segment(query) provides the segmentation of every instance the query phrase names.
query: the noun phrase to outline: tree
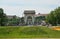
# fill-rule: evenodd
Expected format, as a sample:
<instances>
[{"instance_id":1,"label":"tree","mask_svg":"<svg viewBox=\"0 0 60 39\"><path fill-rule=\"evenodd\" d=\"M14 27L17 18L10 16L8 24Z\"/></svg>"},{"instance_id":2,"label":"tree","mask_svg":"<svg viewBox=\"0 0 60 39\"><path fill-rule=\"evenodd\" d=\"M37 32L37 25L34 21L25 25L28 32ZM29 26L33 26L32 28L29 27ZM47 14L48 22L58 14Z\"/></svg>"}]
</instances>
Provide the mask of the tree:
<instances>
[{"instance_id":1,"label":"tree","mask_svg":"<svg viewBox=\"0 0 60 39\"><path fill-rule=\"evenodd\" d=\"M7 17L2 8L0 8L0 25L2 26L6 25L7 21Z\"/></svg>"},{"instance_id":2,"label":"tree","mask_svg":"<svg viewBox=\"0 0 60 39\"><path fill-rule=\"evenodd\" d=\"M24 21L24 17L21 17L21 22L23 25Z\"/></svg>"},{"instance_id":3,"label":"tree","mask_svg":"<svg viewBox=\"0 0 60 39\"><path fill-rule=\"evenodd\" d=\"M38 22L39 23L43 20L45 20L45 16L39 16L35 18L35 22Z\"/></svg>"},{"instance_id":4,"label":"tree","mask_svg":"<svg viewBox=\"0 0 60 39\"><path fill-rule=\"evenodd\" d=\"M14 18L9 19L8 23L10 23L7 25L13 25L14 26L15 25L19 25L20 21L20 17L14 16L12 17Z\"/></svg>"},{"instance_id":5,"label":"tree","mask_svg":"<svg viewBox=\"0 0 60 39\"><path fill-rule=\"evenodd\" d=\"M46 18L47 22L48 22L53 25L55 25L60 24L60 7L56 8L53 12L52 10L50 13Z\"/></svg>"}]
</instances>

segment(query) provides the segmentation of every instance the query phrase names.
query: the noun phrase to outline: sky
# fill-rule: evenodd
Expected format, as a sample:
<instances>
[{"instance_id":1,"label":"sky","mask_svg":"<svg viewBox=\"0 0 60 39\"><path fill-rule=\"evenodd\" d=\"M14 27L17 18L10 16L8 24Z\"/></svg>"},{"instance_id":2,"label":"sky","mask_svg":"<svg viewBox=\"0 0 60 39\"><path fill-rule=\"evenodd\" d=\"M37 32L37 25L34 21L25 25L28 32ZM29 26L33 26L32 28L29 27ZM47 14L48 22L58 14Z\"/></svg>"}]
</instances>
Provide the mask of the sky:
<instances>
[{"instance_id":1,"label":"sky","mask_svg":"<svg viewBox=\"0 0 60 39\"><path fill-rule=\"evenodd\" d=\"M0 8L3 8L4 9L4 13L6 13L8 15L15 15L21 17L23 16L24 10L35 10L37 15L39 13L43 14L47 14L51 12L49 11L51 11L58 7L59 5L60 7L60 0L0 0Z\"/></svg>"}]
</instances>

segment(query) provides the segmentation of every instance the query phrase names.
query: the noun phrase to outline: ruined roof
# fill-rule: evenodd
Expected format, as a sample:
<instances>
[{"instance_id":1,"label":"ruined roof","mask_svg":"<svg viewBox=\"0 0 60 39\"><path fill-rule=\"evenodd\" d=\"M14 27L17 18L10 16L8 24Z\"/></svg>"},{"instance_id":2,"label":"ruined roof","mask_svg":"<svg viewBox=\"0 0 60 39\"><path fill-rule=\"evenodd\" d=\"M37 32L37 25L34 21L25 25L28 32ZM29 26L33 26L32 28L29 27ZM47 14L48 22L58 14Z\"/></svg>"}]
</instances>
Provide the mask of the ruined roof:
<instances>
[{"instance_id":1,"label":"ruined roof","mask_svg":"<svg viewBox=\"0 0 60 39\"><path fill-rule=\"evenodd\" d=\"M50 14L48 14L38 14L35 16L46 16Z\"/></svg>"},{"instance_id":2,"label":"ruined roof","mask_svg":"<svg viewBox=\"0 0 60 39\"><path fill-rule=\"evenodd\" d=\"M24 14L35 14L35 10L26 10L25 9Z\"/></svg>"},{"instance_id":3,"label":"ruined roof","mask_svg":"<svg viewBox=\"0 0 60 39\"><path fill-rule=\"evenodd\" d=\"M8 15L6 16L10 19L14 17L15 16L17 15Z\"/></svg>"}]
</instances>

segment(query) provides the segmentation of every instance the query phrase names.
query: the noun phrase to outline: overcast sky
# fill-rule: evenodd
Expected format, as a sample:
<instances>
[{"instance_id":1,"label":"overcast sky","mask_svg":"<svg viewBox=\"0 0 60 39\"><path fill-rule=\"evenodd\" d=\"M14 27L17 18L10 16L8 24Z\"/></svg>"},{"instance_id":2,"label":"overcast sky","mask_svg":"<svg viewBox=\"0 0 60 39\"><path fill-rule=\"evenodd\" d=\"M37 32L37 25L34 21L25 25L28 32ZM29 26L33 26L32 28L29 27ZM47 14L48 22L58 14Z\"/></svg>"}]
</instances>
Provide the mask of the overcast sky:
<instances>
[{"instance_id":1,"label":"overcast sky","mask_svg":"<svg viewBox=\"0 0 60 39\"><path fill-rule=\"evenodd\" d=\"M60 0L0 0L0 8L3 8L5 13L8 15L13 15L22 16L25 9L26 10L36 10L36 13L40 13L45 14L49 13L50 11L58 7L59 5L60 7Z\"/></svg>"}]
</instances>

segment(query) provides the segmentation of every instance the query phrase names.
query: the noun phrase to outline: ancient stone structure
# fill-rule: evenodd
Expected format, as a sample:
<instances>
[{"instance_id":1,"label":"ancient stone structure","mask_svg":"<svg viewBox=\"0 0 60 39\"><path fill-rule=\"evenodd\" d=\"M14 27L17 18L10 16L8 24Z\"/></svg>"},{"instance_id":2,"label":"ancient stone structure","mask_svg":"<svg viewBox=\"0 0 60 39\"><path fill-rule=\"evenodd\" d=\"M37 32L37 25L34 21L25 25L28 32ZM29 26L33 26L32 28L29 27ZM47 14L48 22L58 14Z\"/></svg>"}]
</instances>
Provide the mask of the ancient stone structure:
<instances>
[{"instance_id":1,"label":"ancient stone structure","mask_svg":"<svg viewBox=\"0 0 60 39\"><path fill-rule=\"evenodd\" d=\"M24 18L25 24L29 25L33 25L35 20L35 10L25 10L24 13Z\"/></svg>"}]
</instances>

